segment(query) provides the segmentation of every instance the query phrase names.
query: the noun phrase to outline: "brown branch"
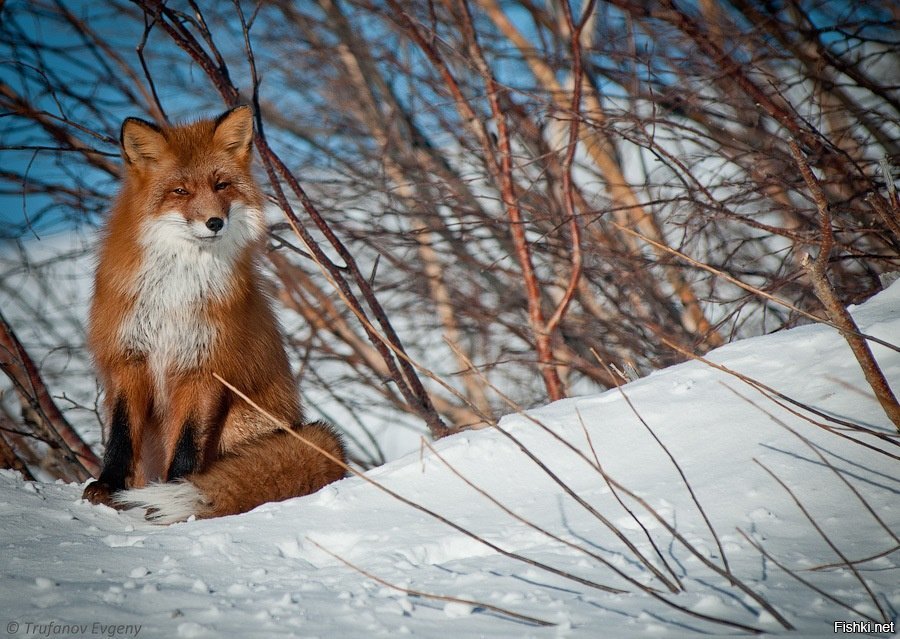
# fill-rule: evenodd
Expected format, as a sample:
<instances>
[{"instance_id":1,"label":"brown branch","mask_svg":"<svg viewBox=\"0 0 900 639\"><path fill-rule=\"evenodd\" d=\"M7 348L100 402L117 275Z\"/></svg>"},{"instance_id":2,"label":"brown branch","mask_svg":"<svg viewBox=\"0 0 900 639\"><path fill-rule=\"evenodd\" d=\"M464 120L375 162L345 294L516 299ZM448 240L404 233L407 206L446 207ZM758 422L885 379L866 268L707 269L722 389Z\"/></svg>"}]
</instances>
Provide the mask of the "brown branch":
<instances>
[{"instance_id":1,"label":"brown branch","mask_svg":"<svg viewBox=\"0 0 900 639\"><path fill-rule=\"evenodd\" d=\"M765 414L777 424L791 433L805 444L847 487L857 498L869 513L895 542L900 541L896 533L889 527L857 489L853 485L822 453L812 442L785 423L732 388L725 386L743 400L749 403ZM854 560L847 560L840 562L821 565L806 569L810 571L818 571L866 563L891 554L900 549L899 544L885 550L863 558ZM776 561L759 547L750 542L781 568L809 587L815 589L814 587ZM738 529L741 534L747 535Z\"/></svg>"},{"instance_id":2,"label":"brown branch","mask_svg":"<svg viewBox=\"0 0 900 639\"><path fill-rule=\"evenodd\" d=\"M580 506L600 522L627 547L630 552L658 579L672 592L678 592L679 588L648 559L644 556L633 542L607 517L575 491L553 471L549 468L545 462L511 433L497 423L490 425L514 444L555 483ZM531 415L492 384L478 371L486 385L516 412L521 414L557 440L578 455L592 467L602 473L600 469L595 467L585 455L578 449Z\"/></svg>"},{"instance_id":3,"label":"brown branch","mask_svg":"<svg viewBox=\"0 0 900 639\"><path fill-rule=\"evenodd\" d=\"M792 138L789 142L792 155L815 202L820 216L821 240L819 251L815 259L810 263L808 256L803 260L803 265L811 281L816 296L824 307L829 318L847 342L861 368L866 379L887 416L900 433L900 405L878 364L866 340L861 337L857 324L838 297L836 292L828 279L828 267L834 245L830 207L822 188L796 142Z\"/></svg>"},{"instance_id":4,"label":"brown branch","mask_svg":"<svg viewBox=\"0 0 900 639\"><path fill-rule=\"evenodd\" d=\"M607 481L606 484L616 501L642 531L648 542L654 550L658 558L668 571L680 591L684 591L684 587L683 583L664 556L662 552L646 526L629 506L625 502L619 493L613 485ZM586 440L593 457L596 467L602 477L604 474L599 457L594 446L592 438L580 412L576 405L575 411Z\"/></svg>"},{"instance_id":5,"label":"brown branch","mask_svg":"<svg viewBox=\"0 0 900 639\"><path fill-rule=\"evenodd\" d=\"M896 545L883 551L858 559L850 560L849 564L858 565L871 562L883 558L900 551L900 545ZM837 568L841 568L845 566L844 562L835 562L833 563L817 565L806 569L807 571L814 572L831 570Z\"/></svg>"},{"instance_id":6,"label":"brown branch","mask_svg":"<svg viewBox=\"0 0 900 639\"><path fill-rule=\"evenodd\" d=\"M53 115L36 107L20 95L9 85L4 82L0 82L0 108L11 113L30 120L40 127L50 136L61 145L61 149L74 151L80 154L87 163L105 172L109 175L115 177L119 177L119 165L106 158L107 153L93 149L82 141L69 130L73 128L89 133L104 142L110 142L105 137L93 132L78 124ZM37 145L28 145L34 149Z\"/></svg>"},{"instance_id":7,"label":"brown branch","mask_svg":"<svg viewBox=\"0 0 900 639\"><path fill-rule=\"evenodd\" d=\"M19 456L8 441L4 429L0 426L0 468L11 469L21 473L24 479L31 481L35 479L25 463Z\"/></svg>"},{"instance_id":8,"label":"brown branch","mask_svg":"<svg viewBox=\"0 0 900 639\"><path fill-rule=\"evenodd\" d=\"M461 15L460 26L476 67L483 79L494 122L497 128L498 148L500 156L499 171L501 199L510 223L510 231L524 282L529 321L534 338L540 371L550 400L554 401L565 397L565 391L554 362L552 343L554 332L545 319L542 307L541 287L534 266L530 245L527 239L525 221L516 193L513 172L511 139L506 115L502 108L500 97L500 86L485 58L478 40L467 0L458 0L457 4Z\"/></svg>"},{"instance_id":9,"label":"brown branch","mask_svg":"<svg viewBox=\"0 0 900 639\"><path fill-rule=\"evenodd\" d=\"M787 104L782 104L763 90L745 73L744 66L717 45L704 31L696 21L675 5L674 0L659 0L663 11L647 8L653 5L640 5L632 0L610 0L613 4L637 17L657 17L671 23L691 39L696 45L699 51L706 55L709 60L720 67L724 76L729 78L766 113L780 124L792 135L803 141L808 148L823 158L833 155L832 151L815 135L800 123Z\"/></svg>"},{"instance_id":10,"label":"brown branch","mask_svg":"<svg viewBox=\"0 0 900 639\"><path fill-rule=\"evenodd\" d=\"M584 585L606 592L621 594L623 591L584 578L504 549L420 504L404 497L363 473L349 466L344 462L297 433L291 428L260 407L238 389L215 373L214 377L259 413L300 441L357 477L397 500L445 524L467 536L483 544L502 555L534 566ZM677 604L653 589L645 589L646 593L665 604L690 616L757 634L761 632L758 628L705 614ZM615 481L615 486L643 505L677 539L706 565L721 575L721 569L707 559L700 553L645 501ZM740 581L731 579L732 583L758 603L787 629L793 629L792 625L761 597ZM527 448L506 431L495 424L495 428L513 440L524 453L531 453ZM582 453L575 451L583 457Z\"/></svg>"},{"instance_id":11,"label":"brown branch","mask_svg":"<svg viewBox=\"0 0 900 639\"><path fill-rule=\"evenodd\" d=\"M100 461L64 417L52 398L35 363L28 354L4 316L0 312L0 366L22 395L23 406L32 409L40 422L40 426L44 427L64 452L71 470L79 481L98 476L100 469Z\"/></svg>"},{"instance_id":12,"label":"brown branch","mask_svg":"<svg viewBox=\"0 0 900 639\"><path fill-rule=\"evenodd\" d=\"M546 325L546 331L551 334L556 331L567 311L580 282L583 271L583 260L581 230L575 204L576 197L572 173L579 133L579 126L581 118L581 109L583 74L581 37L583 30L594 10L595 0L590 0L584 8L582 17L577 25L573 24L572 12L568 0L561 3L571 40L573 79L573 84L568 144L563 163L562 187L565 209L570 223L571 267L568 284L562 297Z\"/></svg>"},{"instance_id":13,"label":"brown branch","mask_svg":"<svg viewBox=\"0 0 900 639\"><path fill-rule=\"evenodd\" d=\"M896 204L892 204L876 192L872 192L865 197L866 202L871 206L885 225L894 235L896 240L900 242L900 209ZM885 176L885 180L893 180L892 176L889 174Z\"/></svg>"},{"instance_id":14,"label":"brown branch","mask_svg":"<svg viewBox=\"0 0 900 639\"><path fill-rule=\"evenodd\" d=\"M584 118L588 126L584 136L585 150L599 170L611 199L623 207L618 215L621 222L641 229L641 237L652 237L655 242L649 242L661 256L661 245L665 245L663 232L654 213L645 209L632 186L628 182L616 157L613 142L605 131L606 115L598 92L591 86L586 75L582 74L581 90L585 101ZM564 97L568 94L559 83L551 66L538 54L538 50L526 39L502 10L497 0L477 0L479 4L501 31L518 49L538 82L548 92L555 107L564 113L570 108ZM721 345L724 340L706 317L693 288L678 269L667 265L664 269L666 278L685 309L680 322L691 332L695 334L711 347ZM633 250L639 253L639 246L633 245Z\"/></svg>"},{"instance_id":15,"label":"brown branch","mask_svg":"<svg viewBox=\"0 0 900 639\"><path fill-rule=\"evenodd\" d=\"M760 411L782 428L786 430L798 439L817 456L821 463L829 469L854 495L864 508L896 544L893 548L866 559L850 562L855 564L864 562L885 554L889 554L900 548L900 538L894 530L888 525L859 491L828 459L816 445L782 420L729 386L723 383L731 392Z\"/></svg>"},{"instance_id":16,"label":"brown branch","mask_svg":"<svg viewBox=\"0 0 900 639\"><path fill-rule=\"evenodd\" d=\"M287 304L307 321L311 328L326 330L351 348L357 358L381 380L375 390L401 409L408 408L408 404L385 386L384 381L391 378L387 363L372 344L367 345L352 329L339 313L332 300L302 272L293 273L291 280L285 271L290 263L274 252L269 256L287 290L296 294L303 288L313 297L307 306L290 296ZM474 424L493 422L493 418L453 387L427 368L411 358L407 353L395 350L394 354L408 363L460 401L461 405L453 403L437 394L433 398L436 410L452 419L455 425L451 430L455 432ZM313 258L330 284L338 291L338 295L355 315L362 326L377 337L380 343L393 347L377 330L367 318L358 311L332 279L325 267Z\"/></svg>"}]
</instances>

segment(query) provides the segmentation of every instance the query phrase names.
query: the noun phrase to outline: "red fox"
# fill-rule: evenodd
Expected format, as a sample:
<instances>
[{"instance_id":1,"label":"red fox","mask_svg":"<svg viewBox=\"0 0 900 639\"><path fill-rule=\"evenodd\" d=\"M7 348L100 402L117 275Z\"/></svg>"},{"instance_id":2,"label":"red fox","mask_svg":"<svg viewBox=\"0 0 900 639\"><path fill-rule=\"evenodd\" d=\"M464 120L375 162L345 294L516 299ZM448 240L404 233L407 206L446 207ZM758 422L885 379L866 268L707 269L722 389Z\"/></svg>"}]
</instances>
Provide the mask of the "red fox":
<instances>
[{"instance_id":1,"label":"red fox","mask_svg":"<svg viewBox=\"0 0 900 639\"><path fill-rule=\"evenodd\" d=\"M340 437L326 424L305 422L278 324L257 263L265 233L262 195L250 172L253 112L243 105L210 120L163 128L136 118L125 119L120 136L125 176L102 239L89 322L89 342L104 391L108 420L108 436L100 478L85 488L83 498L116 507L145 507L150 520L161 523L242 513L263 503L311 493L345 475L342 467L278 427L213 377L215 372L263 409L342 462L346 459Z\"/></svg>"}]
</instances>

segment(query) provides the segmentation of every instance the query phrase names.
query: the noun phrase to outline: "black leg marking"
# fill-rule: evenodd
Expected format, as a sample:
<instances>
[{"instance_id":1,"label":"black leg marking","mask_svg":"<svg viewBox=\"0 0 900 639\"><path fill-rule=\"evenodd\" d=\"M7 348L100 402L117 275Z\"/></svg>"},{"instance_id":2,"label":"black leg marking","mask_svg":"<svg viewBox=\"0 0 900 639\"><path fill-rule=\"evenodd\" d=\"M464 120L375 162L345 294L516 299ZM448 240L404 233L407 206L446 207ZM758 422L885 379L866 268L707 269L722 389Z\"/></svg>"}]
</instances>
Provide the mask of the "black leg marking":
<instances>
[{"instance_id":1,"label":"black leg marking","mask_svg":"<svg viewBox=\"0 0 900 639\"><path fill-rule=\"evenodd\" d=\"M103 461L103 469L99 478L99 482L109 487L110 491L117 491L125 488L127 479L131 473L133 458L132 442L127 404L123 397L118 397L113 412L110 428L110 437L105 450Z\"/></svg>"},{"instance_id":2,"label":"black leg marking","mask_svg":"<svg viewBox=\"0 0 900 639\"><path fill-rule=\"evenodd\" d=\"M172 481L193 472L197 466L198 458L198 450L195 438L195 426L192 420L188 420L184 425L181 436L178 441L170 468L167 477L167 481Z\"/></svg>"}]
</instances>

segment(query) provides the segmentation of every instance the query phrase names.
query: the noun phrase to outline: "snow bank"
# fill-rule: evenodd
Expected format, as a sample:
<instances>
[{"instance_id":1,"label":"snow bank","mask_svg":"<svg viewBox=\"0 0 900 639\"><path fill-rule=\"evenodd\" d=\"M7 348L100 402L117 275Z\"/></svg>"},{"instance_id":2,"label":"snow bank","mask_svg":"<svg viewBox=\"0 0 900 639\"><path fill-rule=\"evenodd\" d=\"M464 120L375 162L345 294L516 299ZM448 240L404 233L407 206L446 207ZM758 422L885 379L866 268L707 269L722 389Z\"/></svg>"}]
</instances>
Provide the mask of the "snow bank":
<instances>
[{"instance_id":1,"label":"snow bank","mask_svg":"<svg viewBox=\"0 0 900 639\"><path fill-rule=\"evenodd\" d=\"M896 620L900 606L898 438L871 394L848 348L836 331L825 326L809 326L726 345L708 359L757 380L804 404L887 437L847 430L793 406L828 429L794 415L737 378L697 361L675 366L624 386L621 391L565 400L528 413L507 416L500 425L515 441L496 430L469 432L440 441L433 452L407 456L368 473L368 478L450 521L456 527L403 503L362 478L349 478L308 497L262 507L240 516L153 528L136 515L80 502L81 486L24 482L16 473L0 472L0 611L17 636L46 636L68 624L87 630L58 636L96 636L94 623L110 636L171 637L364 637L408 634L420 637L677 637L692 633L741 634L740 629L702 618L712 617L777 634L786 630L759 602L761 597L803 635L829 636L838 620ZM852 312L864 331L892 342L900 335L900 286L896 285ZM480 602L552 622L544 628L477 605L411 596L361 575L330 553L383 580L405 588ZM875 345L874 350L889 380L900 380L900 353ZM637 551L683 591L673 595L635 556ZM739 529L773 558L825 593L805 587L753 547ZM759 597L750 597L720 573L726 558L731 572ZM626 490L613 491L591 462L595 453L604 471ZM509 514L460 479L445 463L508 508ZM834 548L857 563L856 574L843 565ZM647 503L669 526L663 525L628 492ZM658 588L658 598L643 592L639 586ZM679 539L699 551L699 559Z\"/></svg>"}]
</instances>

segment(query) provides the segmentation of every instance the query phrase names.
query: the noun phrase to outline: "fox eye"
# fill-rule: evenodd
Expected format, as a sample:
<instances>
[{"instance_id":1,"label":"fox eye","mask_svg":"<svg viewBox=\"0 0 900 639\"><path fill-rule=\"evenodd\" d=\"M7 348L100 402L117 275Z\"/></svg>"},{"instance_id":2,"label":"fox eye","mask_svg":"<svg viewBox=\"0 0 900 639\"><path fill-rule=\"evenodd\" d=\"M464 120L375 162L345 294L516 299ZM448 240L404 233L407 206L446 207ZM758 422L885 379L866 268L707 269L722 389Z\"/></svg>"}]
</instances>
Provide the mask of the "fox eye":
<instances>
[{"instance_id":1,"label":"fox eye","mask_svg":"<svg viewBox=\"0 0 900 639\"><path fill-rule=\"evenodd\" d=\"M225 189L231 185L231 182L222 181L221 182L217 182L215 185L215 190L217 191L221 191Z\"/></svg>"},{"instance_id":2,"label":"fox eye","mask_svg":"<svg viewBox=\"0 0 900 639\"><path fill-rule=\"evenodd\" d=\"M182 196L188 195L188 191L182 187L178 187L178 188L173 189L172 193Z\"/></svg>"}]
</instances>

